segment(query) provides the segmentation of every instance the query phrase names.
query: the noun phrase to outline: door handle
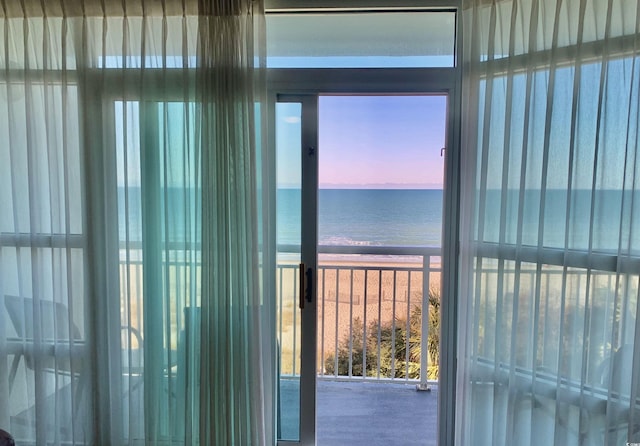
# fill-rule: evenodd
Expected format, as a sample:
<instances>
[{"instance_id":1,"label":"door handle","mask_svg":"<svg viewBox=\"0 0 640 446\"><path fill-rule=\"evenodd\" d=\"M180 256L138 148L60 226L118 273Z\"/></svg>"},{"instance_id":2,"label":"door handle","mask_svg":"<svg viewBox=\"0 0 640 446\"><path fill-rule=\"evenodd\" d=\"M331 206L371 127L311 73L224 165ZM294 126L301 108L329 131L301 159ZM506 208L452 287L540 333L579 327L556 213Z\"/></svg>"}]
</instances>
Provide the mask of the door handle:
<instances>
[{"instance_id":1,"label":"door handle","mask_svg":"<svg viewBox=\"0 0 640 446\"><path fill-rule=\"evenodd\" d=\"M305 300L310 303L312 302L312 293L313 271L312 267L306 268L305 263L299 263L299 308L304 310Z\"/></svg>"},{"instance_id":2,"label":"door handle","mask_svg":"<svg viewBox=\"0 0 640 446\"><path fill-rule=\"evenodd\" d=\"M304 309L305 297L306 288L305 285L305 264L300 262L299 267L299 307L301 310Z\"/></svg>"}]
</instances>

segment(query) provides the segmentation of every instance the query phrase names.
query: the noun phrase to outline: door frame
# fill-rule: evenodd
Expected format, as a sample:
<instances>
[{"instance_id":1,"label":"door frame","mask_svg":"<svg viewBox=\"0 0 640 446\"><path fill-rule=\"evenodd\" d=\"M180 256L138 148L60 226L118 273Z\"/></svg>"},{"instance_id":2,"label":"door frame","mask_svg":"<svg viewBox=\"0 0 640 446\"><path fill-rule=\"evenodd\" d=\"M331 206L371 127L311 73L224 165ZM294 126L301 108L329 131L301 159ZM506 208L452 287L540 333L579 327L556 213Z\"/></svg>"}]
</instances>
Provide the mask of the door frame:
<instances>
[{"instance_id":1,"label":"door frame","mask_svg":"<svg viewBox=\"0 0 640 446\"><path fill-rule=\"evenodd\" d=\"M460 176L461 78L459 68L354 69L267 69L268 101L268 129L269 155L271 168L275 170L275 105L279 98L285 98L289 102L304 100L313 101L313 111L305 115L305 108L303 103L302 144L317 147L318 129L317 97L322 94L447 94L447 128L445 143L443 222L442 242L441 303L441 329L438 401L438 444L443 445L454 444L455 434L457 366L458 258L460 215ZM301 407L301 422L300 443L281 441L277 444L315 445L316 438L315 431L315 355L306 362L303 358L301 366L311 370L311 376L305 377L301 370L301 400L311 407ZM316 336L316 290L313 286L313 303L302 317L302 322L314 330L314 336L302 341L302 347L314 343ZM314 253L317 249L317 221L308 237L313 233ZM314 176L307 181L315 183L317 192L317 157L312 157L316 166ZM316 270L317 255L312 259L302 259ZM275 228L275 212L273 208L269 217ZM313 415L304 420L303 413L313 409ZM275 182L272 182L270 194L275 200ZM318 197L304 196L316 205ZM314 122L313 129L305 129L309 122ZM302 390L305 383L307 390Z\"/></svg>"},{"instance_id":2,"label":"door frame","mask_svg":"<svg viewBox=\"0 0 640 446\"><path fill-rule=\"evenodd\" d=\"M301 239L300 262L312 273L311 284L317 284L317 237L318 163L317 151L318 143L318 96L309 94L301 95L285 95L277 94L273 103L275 111L275 103L301 103L301 191ZM316 401L316 361L315 348L317 332L317 287L311 285L308 289L310 294L309 300L300 311L301 316L300 375L300 426L299 441L285 440L278 440L278 444L286 444L315 445L316 439L315 413ZM275 130L274 112L270 114L274 127L269 126ZM276 156L275 141L273 146L274 161ZM307 272L300 271L301 277ZM300 295L301 300L308 296Z\"/></svg>"}]
</instances>

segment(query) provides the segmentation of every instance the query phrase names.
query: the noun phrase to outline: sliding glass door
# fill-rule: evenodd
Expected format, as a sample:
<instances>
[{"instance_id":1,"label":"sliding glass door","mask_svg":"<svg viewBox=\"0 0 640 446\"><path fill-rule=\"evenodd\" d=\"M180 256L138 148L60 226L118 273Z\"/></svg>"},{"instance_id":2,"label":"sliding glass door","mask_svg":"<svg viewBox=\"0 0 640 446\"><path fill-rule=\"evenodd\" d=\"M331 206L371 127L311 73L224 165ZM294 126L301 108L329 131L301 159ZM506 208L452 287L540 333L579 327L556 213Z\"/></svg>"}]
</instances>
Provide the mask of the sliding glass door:
<instances>
[{"instance_id":1,"label":"sliding glass door","mask_svg":"<svg viewBox=\"0 0 640 446\"><path fill-rule=\"evenodd\" d=\"M443 273L443 264L450 255L443 235L449 225L445 213L445 177L449 95L445 92L401 94L385 93L278 95L274 114L276 229L275 297L278 376L278 443L326 446L334 444L363 444L389 436L386 444L438 445L438 403L447 392L442 392L439 378L448 365L441 360L451 346L440 342L443 314L445 286L440 285L452 279ZM412 419L417 427L408 432L402 420Z\"/></svg>"}]
</instances>

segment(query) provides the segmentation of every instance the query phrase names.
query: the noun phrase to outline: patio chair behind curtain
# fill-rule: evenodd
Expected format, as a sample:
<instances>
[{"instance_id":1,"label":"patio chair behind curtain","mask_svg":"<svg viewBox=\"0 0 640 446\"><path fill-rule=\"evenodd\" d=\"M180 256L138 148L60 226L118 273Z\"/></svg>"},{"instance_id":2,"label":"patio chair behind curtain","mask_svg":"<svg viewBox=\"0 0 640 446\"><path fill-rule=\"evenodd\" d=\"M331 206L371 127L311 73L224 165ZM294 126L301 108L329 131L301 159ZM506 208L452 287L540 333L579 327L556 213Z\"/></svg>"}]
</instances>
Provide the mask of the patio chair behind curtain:
<instances>
[{"instance_id":1,"label":"patio chair behind curtain","mask_svg":"<svg viewBox=\"0 0 640 446\"><path fill-rule=\"evenodd\" d=\"M262 376L270 367L262 365L260 324L253 323L261 315L257 248L256 145L254 113L261 86L253 81L255 24L259 25L261 4L241 6L243 13L221 18L205 9L199 17L197 1L112 1L0 2L0 210L0 426L13 433L18 444L262 444L273 435ZM31 332L13 324L4 304L7 295L33 324ZM207 52L215 47L228 52L224 63ZM229 357L210 352L227 341ZM225 432L229 441L213 441L212 432ZM235 91L221 87L242 78ZM68 312L64 319L42 308ZM213 423L222 407L228 411Z\"/></svg>"},{"instance_id":2,"label":"patio chair behind curtain","mask_svg":"<svg viewBox=\"0 0 640 446\"><path fill-rule=\"evenodd\" d=\"M464 180L463 279L460 296L460 334L458 437L462 444L487 445L617 445L640 441L638 402L640 367L639 269L640 261L640 3L622 0L523 0L501 1L464 1L466 117L463 176Z\"/></svg>"}]
</instances>

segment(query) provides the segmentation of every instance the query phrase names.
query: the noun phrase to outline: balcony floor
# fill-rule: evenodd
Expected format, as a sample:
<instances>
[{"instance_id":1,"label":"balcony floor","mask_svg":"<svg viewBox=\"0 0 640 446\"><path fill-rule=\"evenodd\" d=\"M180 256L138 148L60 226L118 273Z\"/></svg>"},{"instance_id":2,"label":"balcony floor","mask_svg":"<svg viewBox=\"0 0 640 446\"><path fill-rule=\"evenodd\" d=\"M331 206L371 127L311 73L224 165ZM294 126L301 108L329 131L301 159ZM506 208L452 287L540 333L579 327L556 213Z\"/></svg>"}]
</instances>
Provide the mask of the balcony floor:
<instances>
[{"instance_id":1,"label":"balcony floor","mask_svg":"<svg viewBox=\"0 0 640 446\"><path fill-rule=\"evenodd\" d=\"M414 384L403 384L376 382L318 380L317 389L317 446L435 446L437 442L437 386L433 386L430 392L417 392ZM299 418L286 409L292 407L297 398L298 380L283 380L281 384L282 438L288 438L294 432Z\"/></svg>"}]
</instances>

